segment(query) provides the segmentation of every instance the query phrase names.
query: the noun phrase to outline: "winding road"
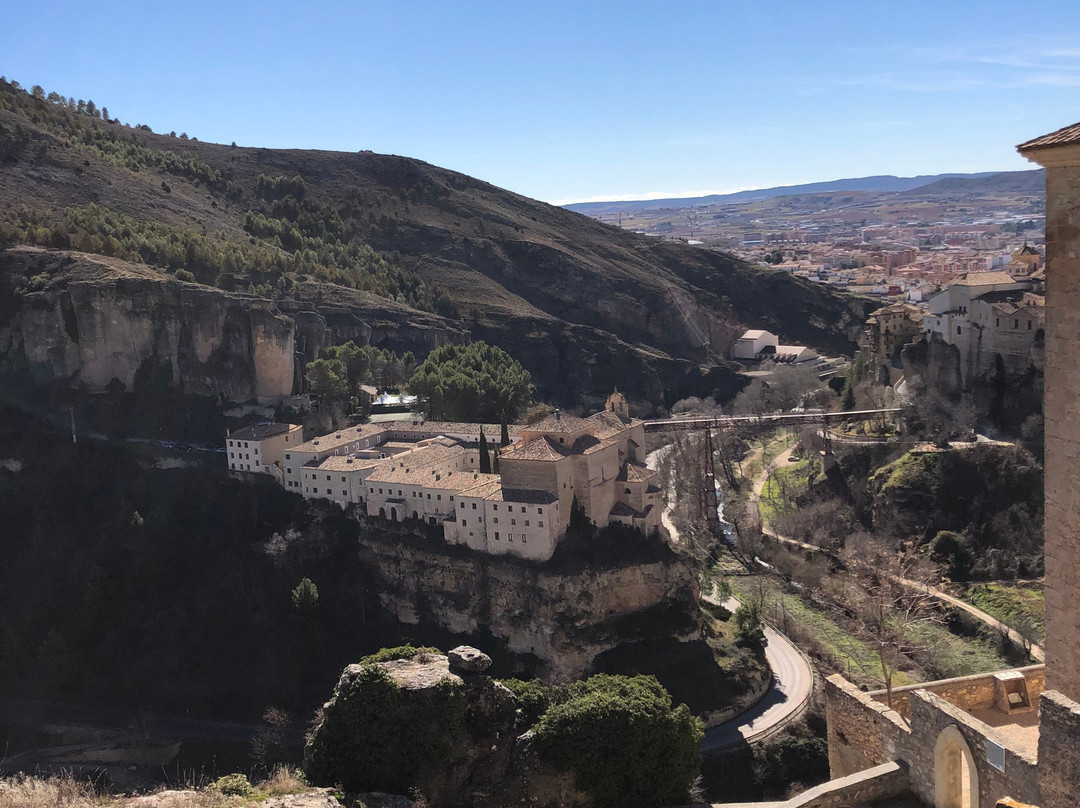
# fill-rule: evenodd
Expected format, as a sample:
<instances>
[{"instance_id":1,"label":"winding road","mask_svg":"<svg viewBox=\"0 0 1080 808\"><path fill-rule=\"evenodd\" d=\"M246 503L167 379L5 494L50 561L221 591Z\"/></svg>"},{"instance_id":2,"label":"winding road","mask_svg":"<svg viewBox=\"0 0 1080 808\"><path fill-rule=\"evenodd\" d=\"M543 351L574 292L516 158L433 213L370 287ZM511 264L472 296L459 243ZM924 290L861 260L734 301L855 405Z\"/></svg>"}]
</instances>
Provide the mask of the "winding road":
<instances>
[{"instance_id":1,"label":"winding road","mask_svg":"<svg viewBox=\"0 0 1080 808\"><path fill-rule=\"evenodd\" d=\"M758 702L730 720L707 729L701 746L702 752L710 752L760 740L778 731L802 714L809 702L814 686L814 674L808 659L787 637L767 624L764 630L766 640L765 655L773 676L770 687ZM673 507L674 493L670 486L666 494L667 503L661 515L661 521L673 541L679 543L679 534L670 517ZM663 455L671 449L667 446L650 453L646 459L647 467L655 469ZM721 604L730 611L735 612L742 604L733 596ZM721 603L710 597L705 597L710 602Z\"/></svg>"}]
</instances>

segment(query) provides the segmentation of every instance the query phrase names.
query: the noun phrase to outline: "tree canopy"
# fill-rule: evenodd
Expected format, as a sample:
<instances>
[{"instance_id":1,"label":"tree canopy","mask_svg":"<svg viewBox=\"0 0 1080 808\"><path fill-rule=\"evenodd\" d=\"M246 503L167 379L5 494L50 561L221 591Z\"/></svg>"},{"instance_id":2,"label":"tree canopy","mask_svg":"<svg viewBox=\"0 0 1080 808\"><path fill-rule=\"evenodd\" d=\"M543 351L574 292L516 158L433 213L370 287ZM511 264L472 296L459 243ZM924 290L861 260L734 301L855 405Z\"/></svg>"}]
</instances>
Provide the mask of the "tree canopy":
<instances>
[{"instance_id":1,"label":"tree canopy","mask_svg":"<svg viewBox=\"0 0 1080 808\"><path fill-rule=\"evenodd\" d=\"M528 407L534 390L530 375L523 366L499 348L482 342L466 345L446 345L431 352L406 385L407 391L421 398L428 417L436 419L495 423L504 419L513 421Z\"/></svg>"},{"instance_id":2,"label":"tree canopy","mask_svg":"<svg viewBox=\"0 0 1080 808\"><path fill-rule=\"evenodd\" d=\"M686 804L689 800L691 786L698 773L700 762L699 746L703 736L702 724L684 704L674 707L668 691L652 676L625 677L600 674L552 694L554 703L544 711L534 729L539 756L558 768L575 772L578 785L591 795L597 808L608 806L641 806Z\"/></svg>"}]
</instances>

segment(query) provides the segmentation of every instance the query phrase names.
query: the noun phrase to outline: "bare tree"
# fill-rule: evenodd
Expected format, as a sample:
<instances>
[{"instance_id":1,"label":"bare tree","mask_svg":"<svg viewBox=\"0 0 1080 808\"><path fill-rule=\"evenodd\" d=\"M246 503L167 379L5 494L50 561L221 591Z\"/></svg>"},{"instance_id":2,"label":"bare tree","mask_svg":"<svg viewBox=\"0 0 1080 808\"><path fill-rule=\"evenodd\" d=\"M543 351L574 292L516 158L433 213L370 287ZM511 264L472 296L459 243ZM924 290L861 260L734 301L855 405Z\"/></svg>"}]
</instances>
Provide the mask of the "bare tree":
<instances>
[{"instance_id":1,"label":"bare tree","mask_svg":"<svg viewBox=\"0 0 1080 808\"><path fill-rule=\"evenodd\" d=\"M914 657L933 653L933 643L923 629L944 622L929 589L939 580L937 568L917 553L913 545L905 544L896 550L876 541L868 541L857 547L849 546L845 555L849 571L846 582L844 601L851 611L859 637L873 649L885 688L889 707L893 705L893 680L898 667Z\"/></svg>"}]
</instances>

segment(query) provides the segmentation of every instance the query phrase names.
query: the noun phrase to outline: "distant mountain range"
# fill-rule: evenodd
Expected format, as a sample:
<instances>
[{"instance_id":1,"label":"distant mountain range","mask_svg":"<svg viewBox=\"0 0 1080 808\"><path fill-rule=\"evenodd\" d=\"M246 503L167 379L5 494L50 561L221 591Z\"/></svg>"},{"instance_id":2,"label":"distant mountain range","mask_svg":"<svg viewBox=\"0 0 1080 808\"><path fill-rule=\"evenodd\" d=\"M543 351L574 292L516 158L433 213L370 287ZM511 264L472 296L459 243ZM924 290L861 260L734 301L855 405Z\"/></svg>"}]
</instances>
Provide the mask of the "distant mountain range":
<instances>
[{"instance_id":1,"label":"distant mountain range","mask_svg":"<svg viewBox=\"0 0 1080 808\"><path fill-rule=\"evenodd\" d=\"M974 192L998 190L1011 191L1041 190L1044 182L1042 170L1012 172L952 173L911 177L883 175L777 187L726 194L716 194L698 197L577 203L565 205L566 209L592 216L608 213L645 211L666 208L681 208L754 202L782 196L850 191L890 192L899 193L920 189L924 192L937 193Z\"/></svg>"}]
</instances>

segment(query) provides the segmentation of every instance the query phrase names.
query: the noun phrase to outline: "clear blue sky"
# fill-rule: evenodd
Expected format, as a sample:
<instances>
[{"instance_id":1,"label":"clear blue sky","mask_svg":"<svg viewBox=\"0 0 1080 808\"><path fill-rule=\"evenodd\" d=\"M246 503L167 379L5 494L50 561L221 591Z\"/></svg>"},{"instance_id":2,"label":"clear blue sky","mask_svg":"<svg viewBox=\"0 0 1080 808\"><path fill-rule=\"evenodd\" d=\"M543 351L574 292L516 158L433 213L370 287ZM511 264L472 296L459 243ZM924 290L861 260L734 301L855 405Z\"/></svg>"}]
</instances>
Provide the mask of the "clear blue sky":
<instances>
[{"instance_id":1,"label":"clear blue sky","mask_svg":"<svg viewBox=\"0 0 1080 808\"><path fill-rule=\"evenodd\" d=\"M73 2L0 0L0 75L69 96L91 99L121 120L239 145L375 151L413 156L549 202L702 193L868 175L1013 170L1031 167L1014 153L1015 143L1080 120L1080 1L1010 2L939 0L932 2L768 2L713 0L674 2L471 2L293 2L226 0L215 2Z\"/></svg>"}]
</instances>

